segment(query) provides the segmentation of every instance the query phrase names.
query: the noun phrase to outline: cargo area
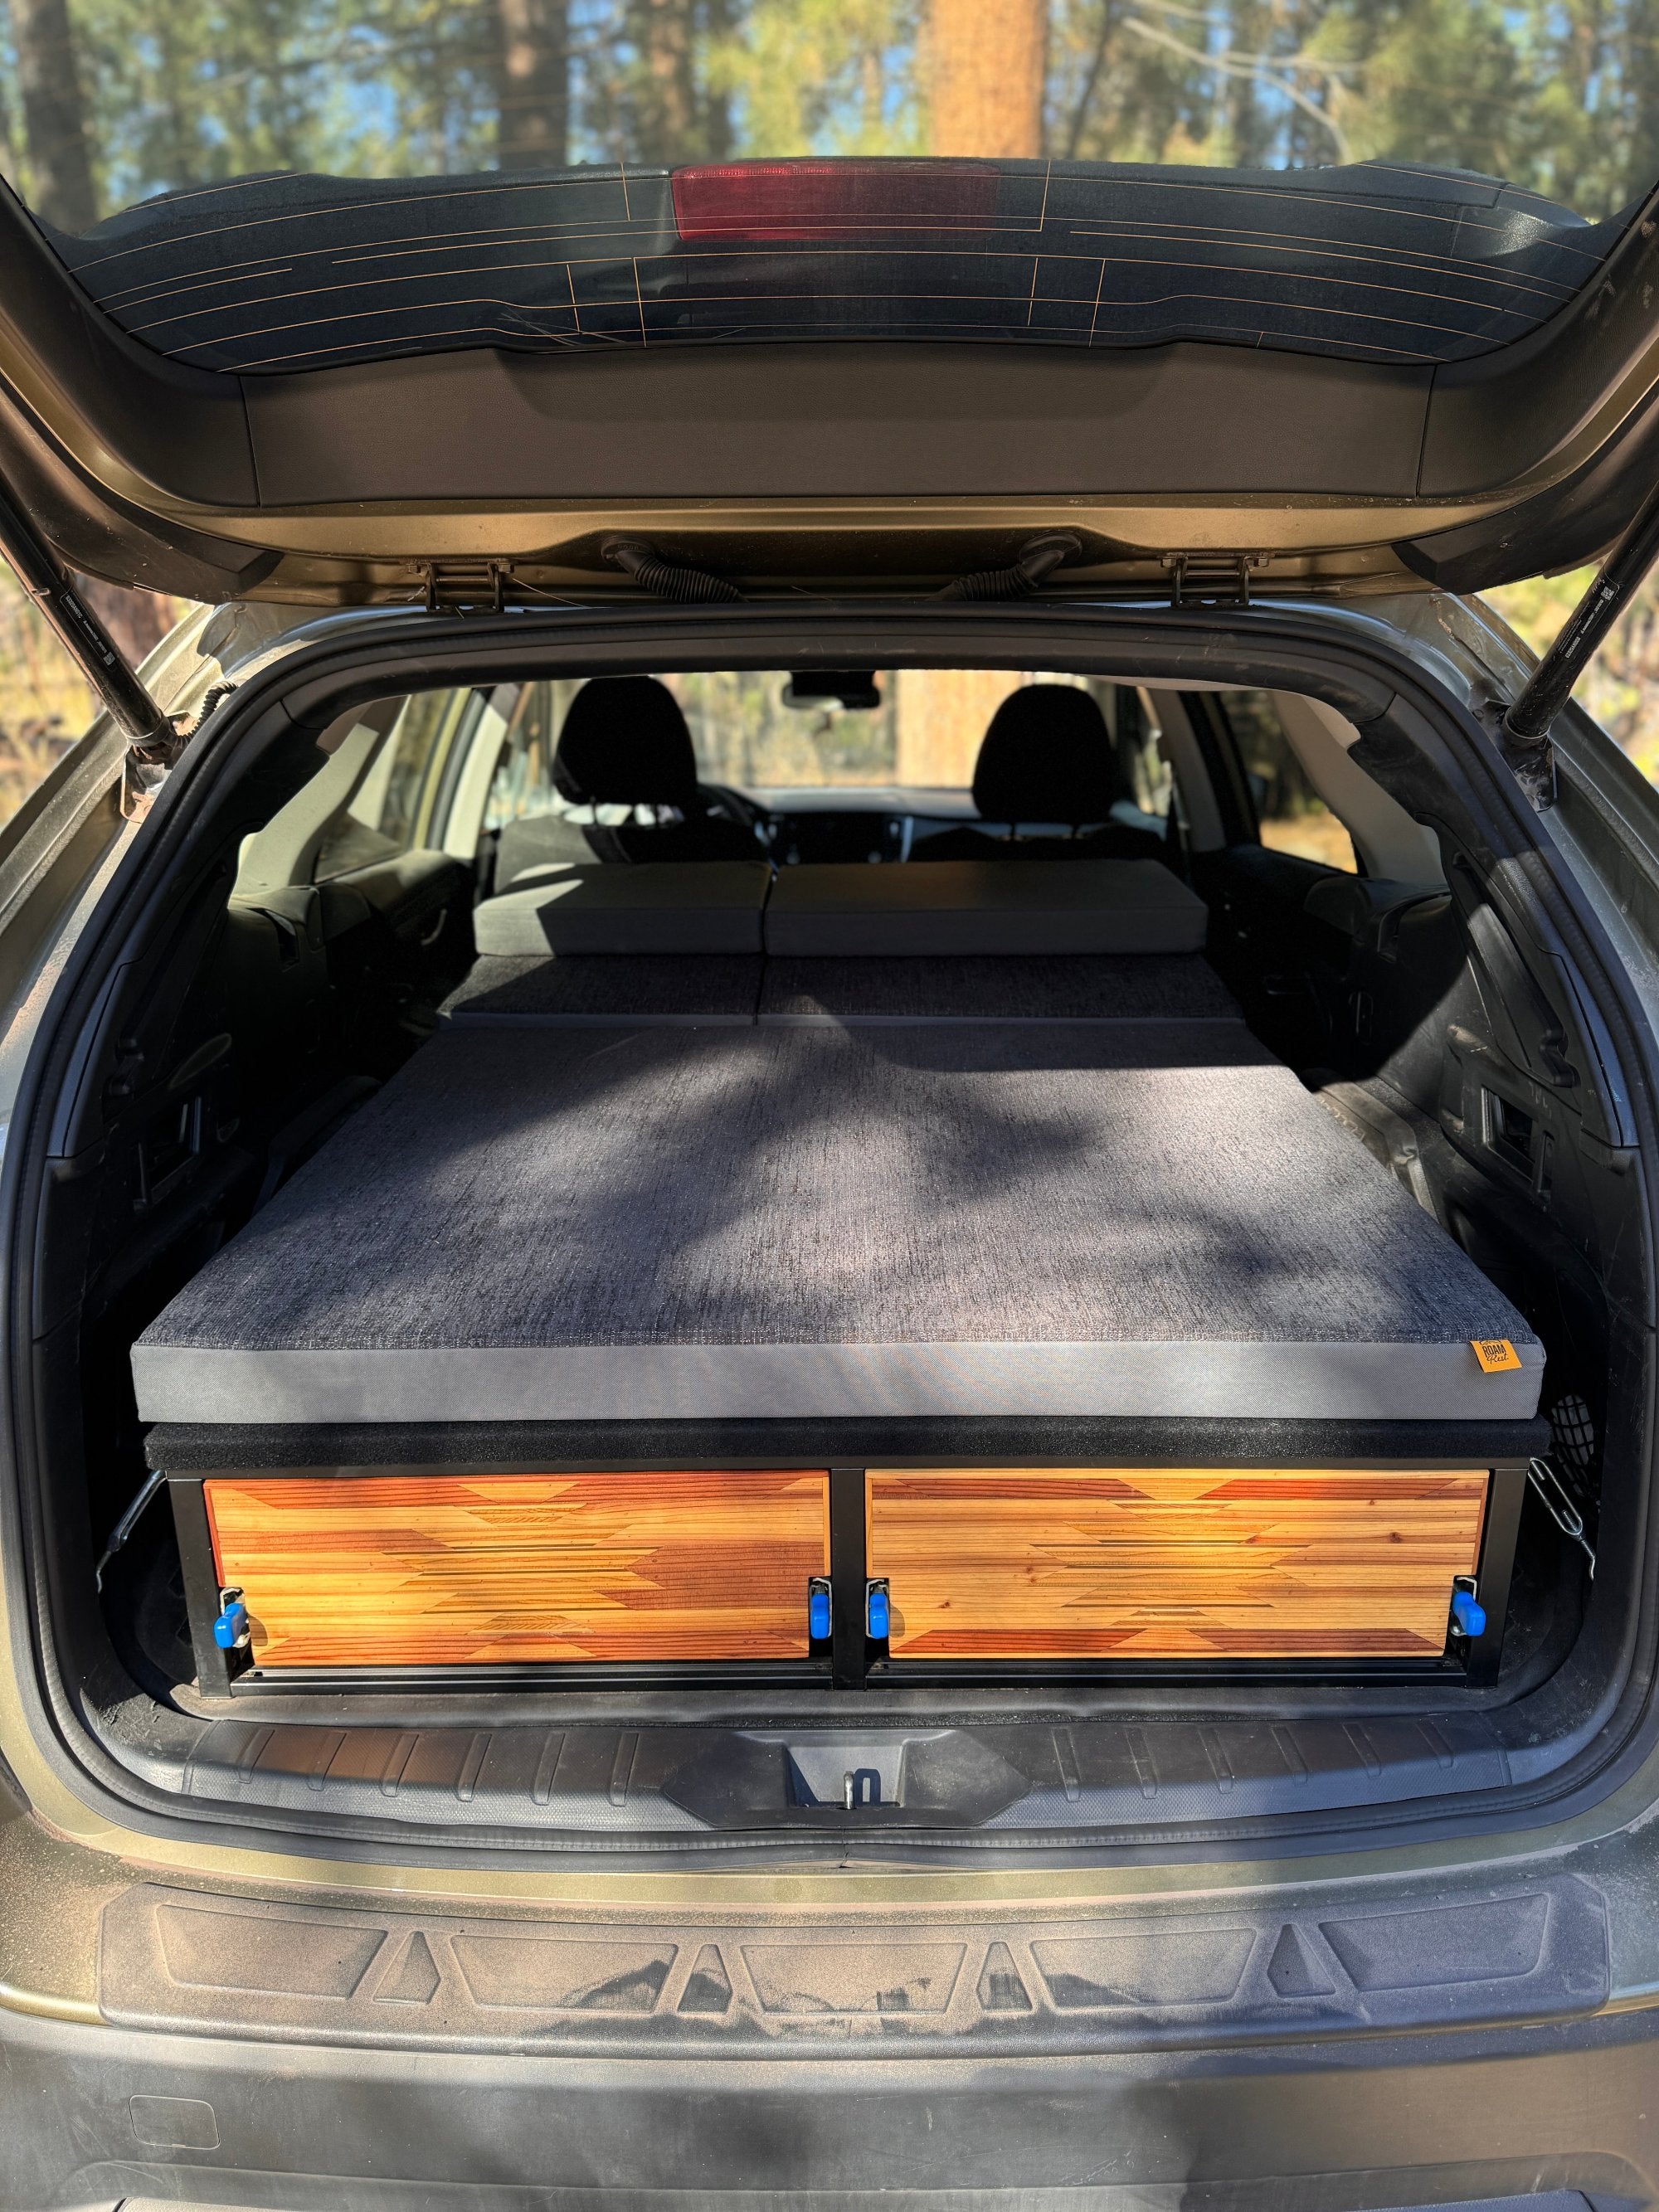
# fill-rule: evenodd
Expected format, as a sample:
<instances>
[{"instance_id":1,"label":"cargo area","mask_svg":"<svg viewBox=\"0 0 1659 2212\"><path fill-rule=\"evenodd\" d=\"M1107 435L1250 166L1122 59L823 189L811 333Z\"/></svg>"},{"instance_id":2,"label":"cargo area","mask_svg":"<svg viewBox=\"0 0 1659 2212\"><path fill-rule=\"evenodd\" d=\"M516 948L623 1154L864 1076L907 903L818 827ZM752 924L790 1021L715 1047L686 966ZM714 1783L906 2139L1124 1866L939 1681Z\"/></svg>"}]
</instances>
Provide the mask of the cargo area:
<instances>
[{"instance_id":1,"label":"cargo area","mask_svg":"<svg viewBox=\"0 0 1659 2212\"><path fill-rule=\"evenodd\" d=\"M1492 1002L1494 939L1440 847L1374 783L1350 810L1305 809L1345 867L1228 834L1225 809L1272 804L1243 771L1224 787L1225 715L1210 698L1069 689L1051 757L1028 682L1015 760L1048 788L988 796L827 786L801 798L672 790L647 759L572 778L599 707L647 735L661 701L616 681L570 688L550 805L488 826L515 727L498 686L448 710L485 736L447 748L448 828L396 782L419 699L376 702L304 733L204 896L181 898L143 1003L165 1015L167 1100L70 1190L97 1238L126 1210L142 1224L91 1302L90 1523L104 1622L155 1719L115 1724L151 1782L215 1803L644 1837L871 1819L921 1832L1290 1814L1501 1788L1528 1766L1515 1701L1560 1672L1583 1623L1598 1425L1589 1310L1536 1262L1581 1178L1567 1127L1522 1071L1534 1003ZM1303 748L1338 797L1349 747L1310 716ZM1119 794L1066 719L1089 701ZM1583 1462L1562 1456L1563 1404L1583 1408ZM1163 815L1146 804L1147 759L1164 762ZM1522 1222L1541 1194L1554 1217L1529 1247Z\"/></svg>"}]
</instances>

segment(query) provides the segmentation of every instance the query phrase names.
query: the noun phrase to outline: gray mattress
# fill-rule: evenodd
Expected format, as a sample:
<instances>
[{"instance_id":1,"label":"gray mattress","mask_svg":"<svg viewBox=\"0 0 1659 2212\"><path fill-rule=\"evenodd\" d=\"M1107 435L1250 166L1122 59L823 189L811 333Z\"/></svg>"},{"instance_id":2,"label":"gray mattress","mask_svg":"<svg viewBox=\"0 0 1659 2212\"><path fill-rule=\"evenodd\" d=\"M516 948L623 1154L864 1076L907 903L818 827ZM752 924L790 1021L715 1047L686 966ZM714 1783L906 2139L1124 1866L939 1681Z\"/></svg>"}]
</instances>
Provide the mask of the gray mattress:
<instances>
[{"instance_id":1,"label":"gray mattress","mask_svg":"<svg viewBox=\"0 0 1659 2212\"><path fill-rule=\"evenodd\" d=\"M1161 1023L484 1029L434 1038L172 1303L134 1350L138 1409L147 1421L228 1424L456 1422L979 1413L1504 1421L1535 1410L1543 1354L1516 1310L1400 1188L1236 1022ZM1483 1376L1470 1340L1497 1335L1516 1345L1521 1371Z\"/></svg>"}]
</instances>

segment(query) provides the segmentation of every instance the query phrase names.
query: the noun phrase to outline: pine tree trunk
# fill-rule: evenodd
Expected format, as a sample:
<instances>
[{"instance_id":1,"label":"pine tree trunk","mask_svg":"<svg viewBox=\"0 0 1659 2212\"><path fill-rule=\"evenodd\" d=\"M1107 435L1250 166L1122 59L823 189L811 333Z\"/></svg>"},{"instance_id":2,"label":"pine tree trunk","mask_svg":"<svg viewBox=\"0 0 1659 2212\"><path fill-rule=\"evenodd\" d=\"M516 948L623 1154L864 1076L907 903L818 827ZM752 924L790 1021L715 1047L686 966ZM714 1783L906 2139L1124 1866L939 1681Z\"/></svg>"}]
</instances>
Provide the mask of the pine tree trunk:
<instances>
[{"instance_id":1,"label":"pine tree trunk","mask_svg":"<svg viewBox=\"0 0 1659 2212\"><path fill-rule=\"evenodd\" d=\"M1043 150L1043 102L1047 35L1047 0L931 0L928 15L930 149L936 156L1040 157Z\"/></svg>"},{"instance_id":2,"label":"pine tree trunk","mask_svg":"<svg viewBox=\"0 0 1659 2212\"><path fill-rule=\"evenodd\" d=\"M501 169L564 167L568 160L568 42L565 0L498 0L501 46L498 157Z\"/></svg>"},{"instance_id":3,"label":"pine tree trunk","mask_svg":"<svg viewBox=\"0 0 1659 2212\"><path fill-rule=\"evenodd\" d=\"M58 228L75 233L89 229L98 218L82 102L76 72L67 0L9 0L30 181L29 198L36 212Z\"/></svg>"}]
</instances>

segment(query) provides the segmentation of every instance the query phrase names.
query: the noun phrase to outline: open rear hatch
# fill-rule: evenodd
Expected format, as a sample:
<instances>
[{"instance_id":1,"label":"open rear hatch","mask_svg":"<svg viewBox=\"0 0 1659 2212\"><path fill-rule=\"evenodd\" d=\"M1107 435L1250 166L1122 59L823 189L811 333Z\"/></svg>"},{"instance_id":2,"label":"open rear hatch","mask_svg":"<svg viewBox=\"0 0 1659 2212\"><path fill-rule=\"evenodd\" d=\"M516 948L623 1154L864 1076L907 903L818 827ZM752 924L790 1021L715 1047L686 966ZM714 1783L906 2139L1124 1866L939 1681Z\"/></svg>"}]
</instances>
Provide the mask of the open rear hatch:
<instances>
[{"instance_id":1,"label":"open rear hatch","mask_svg":"<svg viewBox=\"0 0 1659 2212\"><path fill-rule=\"evenodd\" d=\"M42 228L0 188L0 471L76 568L204 599L256 593L324 604L495 599L619 583L605 541L621 530L743 584L798 579L891 590L1007 565L1036 529L1073 533L1063 580L1091 587L1182 581L1190 592L1428 580L1464 591L1589 558L1612 541L1654 477L1655 228L1644 207L1595 225L1493 179L1396 165L1249 173L1061 161L781 161L404 179L256 179L147 200L77 237Z\"/></svg>"}]
</instances>

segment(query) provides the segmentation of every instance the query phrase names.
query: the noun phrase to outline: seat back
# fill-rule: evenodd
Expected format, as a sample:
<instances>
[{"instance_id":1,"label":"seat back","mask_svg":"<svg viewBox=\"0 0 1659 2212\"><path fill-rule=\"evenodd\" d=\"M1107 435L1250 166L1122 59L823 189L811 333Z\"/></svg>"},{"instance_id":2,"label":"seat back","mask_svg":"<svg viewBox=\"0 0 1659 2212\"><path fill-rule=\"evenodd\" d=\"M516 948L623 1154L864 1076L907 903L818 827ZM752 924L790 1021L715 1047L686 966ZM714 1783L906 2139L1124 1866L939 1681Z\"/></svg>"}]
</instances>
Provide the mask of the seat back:
<instances>
[{"instance_id":1,"label":"seat back","mask_svg":"<svg viewBox=\"0 0 1659 2212\"><path fill-rule=\"evenodd\" d=\"M1041 684L1021 687L1001 702L987 729L975 765L971 794L981 818L994 823L1051 823L1075 826L1105 823L1114 804L1134 796L1113 746L1101 708L1092 695L1075 686Z\"/></svg>"},{"instance_id":2,"label":"seat back","mask_svg":"<svg viewBox=\"0 0 1659 2212\"><path fill-rule=\"evenodd\" d=\"M682 710L665 684L651 677L591 678L576 696L567 714L552 763L552 781L562 797L576 805L667 806L689 814L698 805L698 779L691 737Z\"/></svg>"},{"instance_id":3,"label":"seat back","mask_svg":"<svg viewBox=\"0 0 1659 2212\"><path fill-rule=\"evenodd\" d=\"M483 902L474 915L475 941L480 955L659 954L677 955L758 953L762 948L761 916L770 878L767 864L758 861L574 866Z\"/></svg>"},{"instance_id":4,"label":"seat back","mask_svg":"<svg viewBox=\"0 0 1659 2212\"><path fill-rule=\"evenodd\" d=\"M562 797L573 806L660 810L671 819L586 825L580 833L596 857L607 861L646 862L746 861L761 849L749 824L719 811L720 798L700 786L692 739L684 714L669 689L654 677L591 678L577 695L567 714L552 763L552 781Z\"/></svg>"},{"instance_id":5,"label":"seat back","mask_svg":"<svg viewBox=\"0 0 1659 2212\"><path fill-rule=\"evenodd\" d=\"M926 866L873 866L858 864L802 864L781 872L765 909L764 933L767 952L781 957L1170 953L1197 951L1205 943L1208 909L1194 892L1157 860L1082 860L1064 868L1034 863L945 860Z\"/></svg>"}]
</instances>

